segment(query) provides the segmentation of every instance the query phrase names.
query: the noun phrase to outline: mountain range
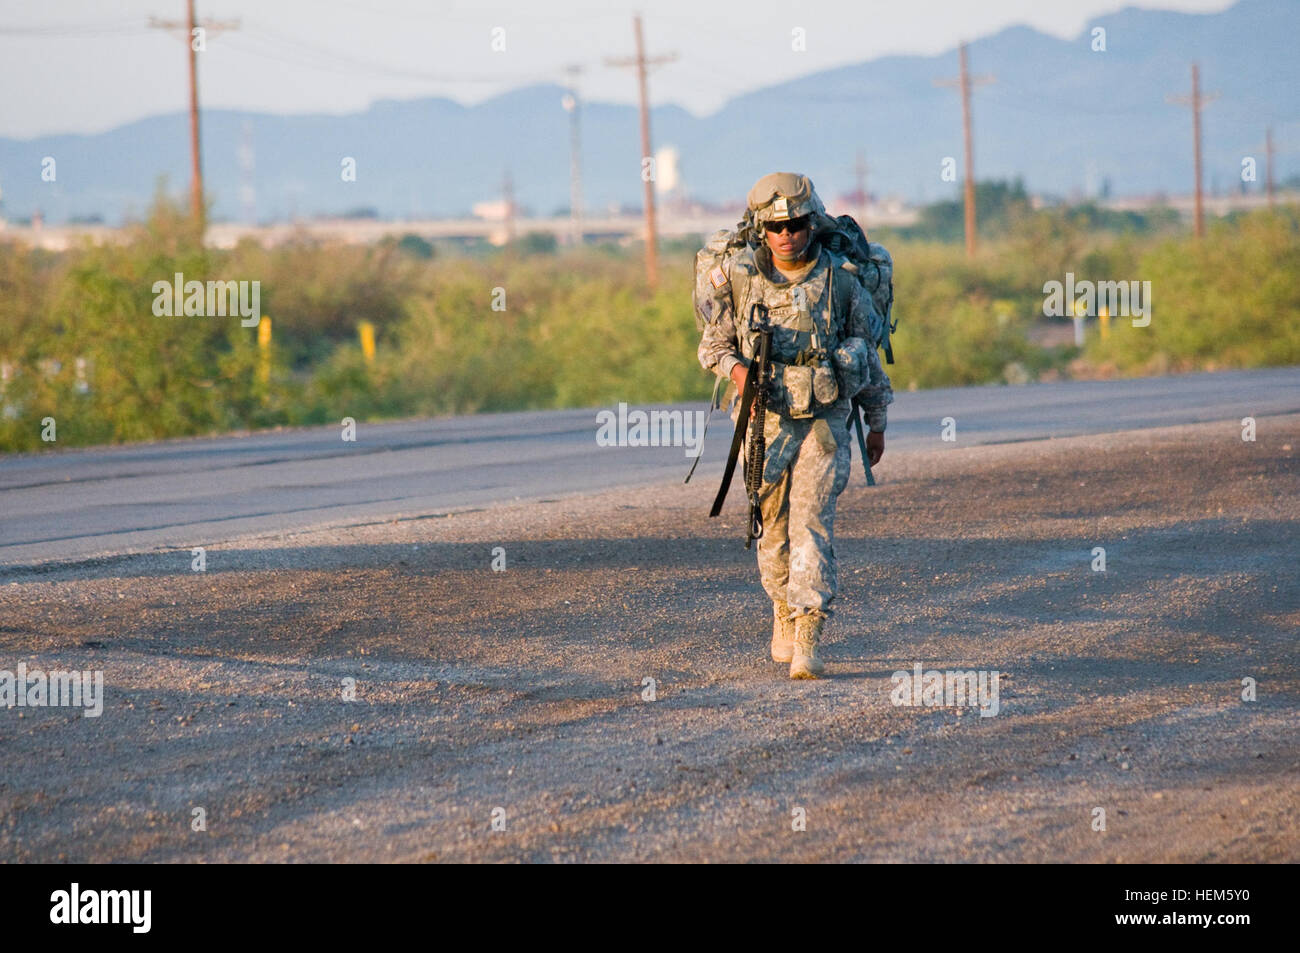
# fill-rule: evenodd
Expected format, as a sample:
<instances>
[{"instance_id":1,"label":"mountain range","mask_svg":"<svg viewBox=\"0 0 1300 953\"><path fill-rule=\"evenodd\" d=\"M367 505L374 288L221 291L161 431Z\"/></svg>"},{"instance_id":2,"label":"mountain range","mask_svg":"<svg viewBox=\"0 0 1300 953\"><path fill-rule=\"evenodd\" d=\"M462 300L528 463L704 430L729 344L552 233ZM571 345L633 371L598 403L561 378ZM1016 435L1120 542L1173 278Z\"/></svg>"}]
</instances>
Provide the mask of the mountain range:
<instances>
[{"instance_id":1,"label":"mountain range","mask_svg":"<svg viewBox=\"0 0 1300 953\"><path fill-rule=\"evenodd\" d=\"M1204 110L1205 185L1214 192L1240 189L1243 157L1256 157L1262 188L1265 127L1275 128L1278 180L1300 172L1300 153L1289 151L1300 138L1300 61L1292 51L1300 31L1300 4L1294 0L1241 0L1219 14L1191 14L1130 8L1094 20L1073 40L1061 40L1025 27L1012 27L969 43L970 72L994 77L972 91L976 172L980 180L1021 177L1031 192L1053 196L1185 193L1192 187L1192 112L1168 98L1190 93L1190 64L1199 61L1202 89L1218 96ZM442 98L379 102L350 115L279 115L209 108L202 113L205 183L216 219L242 219L240 149L252 149L256 217L263 221L336 214L369 207L386 219L468 215L475 202L499 198L508 169L519 205L545 216L567 208L569 197L569 122L559 85L524 87L470 107ZM851 190L856 152L866 156L869 192L921 202L953 197L961 184L940 177L945 156L962 168L962 121L958 93L935 82L958 75L958 53L954 49L935 56L888 56L799 78L734 98L704 118L673 104L652 109L654 145L675 147L685 193L706 203L740 203L751 182L772 169L805 171L826 197ZM39 210L50 224L96 214L111 223L142 214L163 175L176 195L184 195L189 173L187 115L178 113L139 120L96 135L55 135L26 140L0 139L0 215L19 220ZM634 107L589 101L581 105L584 200L591 215L615 207L639 207L642 189L638 114ZM58 162L55 182L41 180L42 160L49 155ZM356 159L356 181L342 180L343 157ZM733 79L742 64L711 64ZM1105 51L1095 50L1095 28L1105 30Z\"/></svg>"}]
</instances>

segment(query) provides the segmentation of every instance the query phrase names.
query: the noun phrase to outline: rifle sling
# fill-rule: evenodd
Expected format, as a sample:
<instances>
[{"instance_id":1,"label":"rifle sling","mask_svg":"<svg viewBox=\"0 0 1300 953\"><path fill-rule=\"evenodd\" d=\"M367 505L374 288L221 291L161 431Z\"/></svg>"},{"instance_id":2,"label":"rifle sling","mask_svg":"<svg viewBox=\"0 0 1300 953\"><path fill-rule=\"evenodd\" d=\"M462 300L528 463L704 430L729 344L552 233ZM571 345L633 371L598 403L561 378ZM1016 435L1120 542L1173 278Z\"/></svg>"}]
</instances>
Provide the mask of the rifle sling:
<instances>
[{"instance_id":1,"label":"rifle sling","mask_svg":"<svg viewBox=\"0 0 1300 953\"><path fill-rule=\"evenodd\" d=\"M852 415L855 426L857 440L860 448L866 481L868 486L874 486L875 482L871 470L868 452L863 431L860 405L855 399L852 404Z\"/></svg>"},{"instance_id":2,"label":"rifle sling","mask_svg":"<svg viewBox=\"0 0 1300 953\"><path fill-rule=\"evenodd\" d=\"M719 400L719 391L723 383L724 378L718 377L715 383L700 439L699 451L683 483L688 483L693 475L703 453L704 444L713 410L721 407Z\"/></svg>"},{"instance_id":3,"label":"rifle sling","mask_svg":"<svg viewBox=\"0 0 1300 953\"><path fill-rule=\"evenodd\" d=\"M712 517L717 517L720 513L732 480L736 464L747 429L756 390L754 378L757 365L757 361L748 365L739 412L721 484L709 514Z\"/></svg>"}]
</instances>

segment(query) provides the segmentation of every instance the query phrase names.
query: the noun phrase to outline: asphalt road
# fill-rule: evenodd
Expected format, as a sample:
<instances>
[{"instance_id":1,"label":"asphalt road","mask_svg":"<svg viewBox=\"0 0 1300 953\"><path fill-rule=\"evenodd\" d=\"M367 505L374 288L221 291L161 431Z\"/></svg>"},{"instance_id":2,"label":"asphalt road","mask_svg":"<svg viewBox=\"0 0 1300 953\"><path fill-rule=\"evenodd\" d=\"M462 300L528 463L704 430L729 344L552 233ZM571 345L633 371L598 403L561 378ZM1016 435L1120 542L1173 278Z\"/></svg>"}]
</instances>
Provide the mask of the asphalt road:
<instances>
[{"instance_id":1,"label":"asphalt road","mask_svg":"<svg viewBox=\"0 0 1300 953\"><path fill-rule=\"evenodd\" d=\"M244 535L426 516L519 500L531 500L662 483L684 476L691 460L682 447L597 447L597 410L514 413L357 426L355 442L344 442L341 426L0 457L0 567L18 567L112 555L205 546ZM886 451L945 449L1287 413L1300 410L1300 367L1119 381L1046 383L1020 387L983 387L900 393L891 409ZM716 485L729 438L730 420L715 412L696 480ZM956 441L940 441L941 420L955 420ZM631 404L631 409L699 411L704 403L673 408Z\"/></svg>"},{"instance_id":2,"label":"asphalt road","mask_svg":"<svg viewBox=\"0 0 1300 953\"><path fill-rule=\"evenodd\" d=\"M165 550L28 569L0 568L0 685L20 669L103 675L95 711L38 704L0 709L0 862L773 861L1295 862L1300 859L1300 670L1295 649L1300 623L1300 414L1262 416L1254 443L1241 440L1237 408L1213 422L984 446L959 443L887 454L874 489L856 472L838 503L835 546L841 584L826 635L827 679L796 683L766 657L772 617L750 552L741 547L744 497L734 492L719 520L705 517L714 487L678 476L654 485L379 522L250 536L210 545L205 571L194 571L188 551ZM997 676L997 713L960 703L900 705L894 682L916 668ZM195 476L197 488L258 468ZM304 465L329 472L341 464L329 456Z\"/></svg>"}]
</instances>

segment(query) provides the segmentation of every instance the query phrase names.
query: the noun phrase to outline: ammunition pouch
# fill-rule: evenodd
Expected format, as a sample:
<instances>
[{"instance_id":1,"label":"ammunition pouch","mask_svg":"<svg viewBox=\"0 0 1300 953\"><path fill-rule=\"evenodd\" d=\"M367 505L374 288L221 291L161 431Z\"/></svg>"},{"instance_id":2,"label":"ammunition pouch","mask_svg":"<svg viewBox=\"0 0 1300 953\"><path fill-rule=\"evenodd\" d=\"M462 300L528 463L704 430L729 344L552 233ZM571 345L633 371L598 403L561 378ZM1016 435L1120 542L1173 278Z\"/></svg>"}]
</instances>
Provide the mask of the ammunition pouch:
<instances>
[{"instance_id":1,"label":"ammunition pouch","mask_svg":"<svg viewBox=\"0 0 1300 953\"><path fill-rule=\"evenodd\" d=\"M839 397L841 392L835 369L830 363L800 352L794 363L772 362L772 376L769 397L769 407L796 419L812 418L817 412L834 404Z\"/></svg>"},{"instance_id":2,"label":"ammunition pouch","mask_svg":"<svg viewBox=\"0 0 1300 953\"><path fill-rule=\"evenodd\" d=\"M786 402L786 410L792 418L804 418L813 416L813 396L814 368L804 365L787 364L782 366L781 380Z\"/></svg>"},{"instance_id":3,"label":"ammunition pouch","mask_svg":"<svg viewBox=\"0 0 1300 953\"><path fill-rule=\"evenodd\" d=\"M813 396L819 405L828 406L834 403L839 395L839 388L833 367L828 363L823 363L813 368Z\"/></svg>"}]
</instances>

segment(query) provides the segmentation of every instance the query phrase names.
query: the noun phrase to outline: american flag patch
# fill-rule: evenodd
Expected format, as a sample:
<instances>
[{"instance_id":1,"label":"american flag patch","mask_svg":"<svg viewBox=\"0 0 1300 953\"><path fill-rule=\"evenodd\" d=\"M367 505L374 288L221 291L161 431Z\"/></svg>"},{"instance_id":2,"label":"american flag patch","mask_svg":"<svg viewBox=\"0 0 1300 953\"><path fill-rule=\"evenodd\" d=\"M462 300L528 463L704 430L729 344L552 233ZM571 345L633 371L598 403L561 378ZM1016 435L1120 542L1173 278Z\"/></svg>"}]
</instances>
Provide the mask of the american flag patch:
<instances>
[{"instance_id":1,"label":"american flag patch","mask_svg":"<svg viewBox=\"0 0 1300 953\"><path fill-rule=\"evenodd\" d=\"M709 272L709 278L712 284L716 288L720 288L727 283L728 279L726 274L720 266L716 266Z\"/></svg>"}]
</instances>

